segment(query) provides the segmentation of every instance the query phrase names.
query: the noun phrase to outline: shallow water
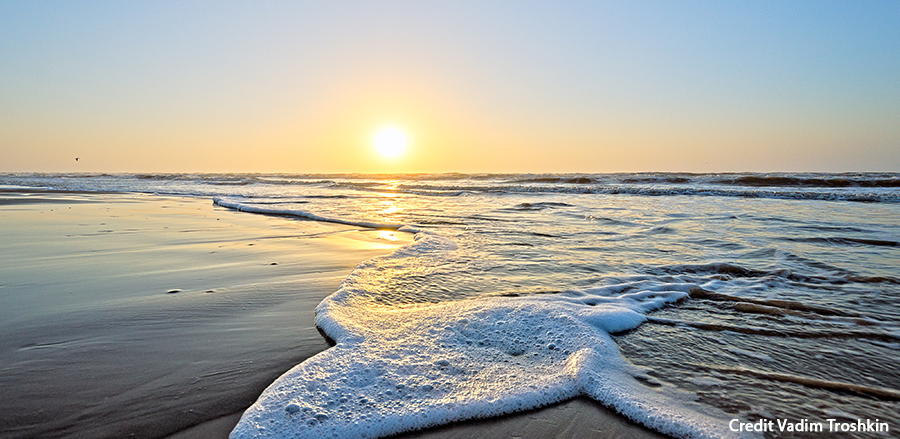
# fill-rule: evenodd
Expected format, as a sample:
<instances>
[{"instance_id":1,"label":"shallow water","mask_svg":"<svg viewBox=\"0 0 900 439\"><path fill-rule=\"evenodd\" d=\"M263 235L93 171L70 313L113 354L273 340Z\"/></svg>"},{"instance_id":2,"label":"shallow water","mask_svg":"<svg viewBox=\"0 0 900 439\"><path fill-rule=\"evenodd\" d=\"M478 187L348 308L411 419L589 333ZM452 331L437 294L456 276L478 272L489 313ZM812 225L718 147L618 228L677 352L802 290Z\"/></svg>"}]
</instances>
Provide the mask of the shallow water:
<instances>
[{"instance_id":1,"label":"shallow water","mask_svg":"<svg viewBox=\"0 0 900 439\"><path fill-rule=\"evenodd\" d=\"M635 309L625 296L651 291L685 296L664 307L639 307L640 322L607 329L626 362L608 368L592 367L637 383L604 402L628 414L628 404L662 398L672 410L690 414L683 423L696 428L664 430L674 435L727 435L724 425L703 427L704 419L808 419L812 421L878 419L900 429L900 374L896 370L900 335L900 174L759 174L475 175L313 176L260 175L88 176L4 175L0 183L74 190L120 190L215 197L220 205L245 211L392 228L440 238L440 245L367 262L357 268L342 288L347 303L319 309L320 325L341 344L349 329L372 313L340 314L336 309L404 310L430 316L412 318L421 324L399 356L437 355L435 348L491 363L473 348L446 342L441 346L414 346L429 323L449 328L474 302L487 309L478 324L509 320L498 313L511 299L559 314L562 304L578 303L574 316L599 315L604 306ZM470 409L498 413L587 393L583 381L562 379L517 400L517 382L486 382L494 393L471 396L472 401L499 401L491 408ZM447 421L437 400L423 396L417 408L428 412L420 422L390 421L410 428ZM562 365L593 340L563 333L547 339L558 345L573 343ZM522 339L519 331L495 334L504 350ZM371 365L387 359L354 351L347 355ZM663 414L637 410L630 413L636 421ZM465 387L460 380L444 379L450 393ZM379 329L364 337L367 343L387 333ZM331 327L320 318L341 314ZM845 437L871 437L872 433L844 433ZM430 357L417 362L430 365L443 358ZM532 362L519 371L547 366ZM431 338L449 337L449 332L431 334Z\"/></svg>"}]
</instances>

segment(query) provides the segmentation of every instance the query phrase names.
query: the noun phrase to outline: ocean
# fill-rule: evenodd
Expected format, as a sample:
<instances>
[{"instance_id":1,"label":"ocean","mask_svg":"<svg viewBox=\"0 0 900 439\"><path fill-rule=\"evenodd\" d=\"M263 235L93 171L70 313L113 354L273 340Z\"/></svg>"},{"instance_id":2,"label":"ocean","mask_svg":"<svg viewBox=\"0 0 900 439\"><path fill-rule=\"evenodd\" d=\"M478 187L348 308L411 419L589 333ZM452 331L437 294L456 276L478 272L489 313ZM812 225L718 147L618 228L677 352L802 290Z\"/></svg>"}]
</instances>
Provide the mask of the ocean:
<instances>
[{"instance_id":1,"label":"ocean","mask_svg":"<svg viewBox=\"0 0 900 439\"><path fill-rule=\"evenodd\" d=\"M762 419L857 426L840 437L882 437L900 427L900 173L630 174L400 174L396 175L174 174L0 174L0 185L64 191L129 192L206 198L215 205L252 215L275 215L414 235L415 242L390 254L360 262L335 293L317 305L316 324L336 345L295 367L272 384L243 416L231 437L378 437L458 420L499 415L534 408L581 395L590 396L636 422L674 437L726 437L746 434L729 427ZM858 420L890 425L890 432L860 431ZM805 433L776 430L765 436L791 437Z\"/></svg>"}]
</instances>

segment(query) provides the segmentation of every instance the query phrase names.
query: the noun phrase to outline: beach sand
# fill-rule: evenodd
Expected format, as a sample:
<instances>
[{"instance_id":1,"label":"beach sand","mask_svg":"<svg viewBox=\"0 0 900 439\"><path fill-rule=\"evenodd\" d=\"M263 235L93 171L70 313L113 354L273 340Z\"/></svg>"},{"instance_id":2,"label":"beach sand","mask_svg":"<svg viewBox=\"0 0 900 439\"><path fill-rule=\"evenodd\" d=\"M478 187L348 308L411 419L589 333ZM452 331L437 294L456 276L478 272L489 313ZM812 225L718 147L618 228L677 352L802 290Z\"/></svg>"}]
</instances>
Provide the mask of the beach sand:
<instances>
[{"instance_id":1,"label":"beach sand","mask_svg":"<svg viewBox=\"0 0 900 439\"><path fill-rule=\"evenodd\" d=\"M666 437L634 423L611 411L592 399L582 397L543 408L514 414L502 417L465 421L414 432L393 436L394 439L468 439L472 438L509 439L567 439L590 438L616 439L620 438L661 439ZM193 427L170 436L166 439L225 439L240 418L240 413L234 413Z\"/></svg>"},{"instance_id":2,"label":"beach sand","mask_svg":"<svg viewBox=\"0 0 900 439\"><path fill-rule=\"evenodd\" d=\"M0 245L4 250L0 260L0 382L5 394L0 401L0 436L5 438L54 437L224 438L261 391L286 370L329 347L314 325L314 307L332 292L357 263L411 242L412 235L244 213L213 206L209 199L123 194L60 193L36 190L0 189ZM515 437L659 437L587 399L581 398L545 408L501 418L464 422L400 436L406 438Z\"/></svg>"}]
</instances>

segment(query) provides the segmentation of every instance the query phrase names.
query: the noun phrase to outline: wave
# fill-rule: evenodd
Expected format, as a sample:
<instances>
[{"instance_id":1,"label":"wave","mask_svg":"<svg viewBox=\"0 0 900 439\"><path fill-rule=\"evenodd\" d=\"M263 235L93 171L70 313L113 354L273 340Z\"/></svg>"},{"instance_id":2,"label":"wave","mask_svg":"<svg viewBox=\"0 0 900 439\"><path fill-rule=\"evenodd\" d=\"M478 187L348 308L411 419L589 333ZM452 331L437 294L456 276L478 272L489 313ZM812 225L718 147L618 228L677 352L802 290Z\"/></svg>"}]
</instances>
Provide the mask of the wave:
<instances>
[{"instance_id":1,"label":"wave","mask_svg":"<svg viewBox=\"0 0 900 439\"><path fill-rule=\"evenodd\" d=\"M781 240L793 242L798 242L817 243L835 245L863 245L885 247L895 247L900 246L900 242L889 240L865 239L860 238L838 237L804 237L802 238L791 237L787 238L780 238Z\"/></svg>"},{"instance_id":2,"label":"wave","mask_svg":"<svg viewBox=\"0 0 900 439\"><path fill-rule=\"evenodd\" d=\"M540 177L515 177L507 181L511 183L550 183L573 184L589 184L597 182L594 178L583 176L544 176Z\"/></svg>"},{"instance_id":3,"label":"wave","mask_svg":"<svg viewBox=\"0 0 900 439\"><path fill-rule=\"evenodd\" d=\"M689 366L702 370L741 375L781 382L798 384L809 387L842 392L847 392L871 396L887 400L900 401L900 391L885 388L868 386L850 383L817 379L803 376L764 371L740 367L732 368L712 366L707 364L690 363Z\"/></svg>"},{"instance_id":4,"label":"wave","mask_svg":"<svg viewBox=\"0 0 900 439\"><path fill-rule=\"evenodd\" d=\"M900 336L890 333L858 331L804 331L753 327L724 324L683 321L679 320L656 318L648 318L646 322L670 326L690 327L703 330L719 332L728 332L752 335L804 339L865 339L886 342L895 342L900 340Z\"/></svg>"},{"instance_id":5,"label":"wave","mask_svg":"<svg viewBox=\"0 0 900 439\"><path fill-rule=\"evenodd\" d=\"M735 434L720 427L727 424L726 414L693 402L689 396L671 386L644 382L645 372L624 360L610 334L630 330L645 321L649 312L687 298L689 285L645 284L641 290L613 296L615 285L582 291L526 297L493 297L423 305L385 307L376 302L377 287L385 277L404 275L432 258L446 258L457 250L455 243L439 235L418 233L414 243L390 255L363 262L343 281L338 291L316 307L316 323L337 344L300 364L275 381L243 415L231 438L257 437L260 433L277 437L380 437L460 420L493 416L530 409L582 395L590 396L638 423L677 438L726 437Z\"/></svg>"},{"instance_id":6,"label":"wave","mask_svg":"<svg viewBox=\"0 0 900 439\"><path fill-rule=\"evenodd\" d=\"M652 196L708 196L886 203L900 203L900 175L893 173L823 174L688 174L684 173L618 174L394 174L374 175L352 174L45 174L0 174L0 184L36 185L69 190L102 190L201 195L235 195L221 190L226 187L267 188L312 187L319 189L342 189L354 191L406 194L434 197L480 194L596 194Z\"/></svg>"},{"instance_id":7,"label":"wave","mask_svg":"<svg viewBox=\"0 0 900 439\"><path fill-rule=\"evenodd\" d=\"M712 179L711 183L718 184L740 186L789 187L849 188L853 187L866 188L895 188L900 187L900 178L892 176L858 174L845 176L828 176L812 175L800 176L778 175L745 175Z\"/></svg>"},{"instance_id":8,"label":"wave","mask_svg":"<svg viewBox=\"0 0 900 439\"><path fill-rule=\"evenodd\" d=\"M213 199L214 204L239 211L252 213L293 217L312 220L377 229L390 229L397 230L402 228L404 224L384 223L378 223L366 221L354 220L326 217L302 210L294 209L283 209L267 207L252 204L242 203L227 199L217 197Z\"/></svg>"},{"instance_id":9,"label":"wave","mask_svg":"<svg viewBox=\"0 0 900 439\"><path fill-rule=\"evenodd\" d=\"M851 317L864 317L860 314L826 307L805 304L797 301L793 301L770 299L759 299L743 298L711 291L698 287L694 287L689 290L690 298L737 303L749 304L780 309L803 311L824 315L829 315Z\"/></svg>"},{"instance_id":10,"label":"wave","mask_svg":"<svg viewBox=\"0 0 900 439\"><path fill-rule=\"evenodd\" d=\"M513 208L516 210L541 210L549 208L568 207L572 207L572 205L567 203L559 202L541 202L529 203L520 203Z\"/></svg>"},{"instance_id":11,"label":"wave","mask_svg":"<svg viewBox=\"0 0 900 439\"><path fill-rule=\"evenodd\" d=\"M894 173L854 173L832 174L810 173L769 173L765 174L749 173L730 174L656 173L638 173L636 174L529 174L509 176L504 180L509 183L547 183L570 184L593 184L597 183L612 184L710 184L736 186L765 187L867 188L893 188L900 187L900 176Z\"/></svg>"},{"instance_id":12,"label":"wave","mask_svg":"<svg viewBox=\"0 0 900 439\"><path fill-rule=\"evenodd\" d=\"M895 203L900 202L900 193L882 188L878 191L861 191L849 189L837 190L821 190L789 188L780 188L776 190L738 187L723 188L712 185L649 185L631 185L623 183L602 183L571 185L559 184L553 185L504 184L478 185L474 184L458 185L438 185L402 184L388 188L364 183L336 183L336 185L345 188L366 191L383 191L428 196L457 196L471 194L584 194L607 195L629 195L658 197L665 196L703 196L803 200Z\"/></svg>"},{"instance_id":13,"label":"wave","mask_svg":"<svg viewBox=\"0 0 900 439\"><path fill-rule=\"evenodd\" d=\"M733 278L757 278L778 277L793 281L814 284L827 284L840 285L850 283L877 283L900 284L900 279L884 276L868 276L852 274L848 272L843 275L829 276L804 275L785 268L780 269L764 270L746 268L739 265L721 262L723 263L691 264L678 264L644 268L650 274L672 274L677 275L686 273L690 274L711 275L722 275Z\"/></svg>"}]
</instances>

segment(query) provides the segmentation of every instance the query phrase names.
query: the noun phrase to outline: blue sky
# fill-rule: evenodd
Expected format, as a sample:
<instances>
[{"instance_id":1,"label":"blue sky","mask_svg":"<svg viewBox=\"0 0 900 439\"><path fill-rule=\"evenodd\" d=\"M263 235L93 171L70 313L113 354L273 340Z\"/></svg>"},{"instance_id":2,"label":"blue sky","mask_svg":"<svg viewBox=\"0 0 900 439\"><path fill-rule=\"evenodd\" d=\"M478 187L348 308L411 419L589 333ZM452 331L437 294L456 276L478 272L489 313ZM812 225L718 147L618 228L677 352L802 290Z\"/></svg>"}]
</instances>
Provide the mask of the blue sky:
<instances>
[{"instance_id":1,"label":"blue sky","mask_svg":"<svg viewBox=\"0 0 900 439\"><path fill-rule=\"evenodd\" d=\"M871 171L900 171L900 3L891 1L619 2L84 2L0 1L0 171L211 172L390 172ZM392 162L373 155L370 139L384 125L400 127L410 136L409 154Z\"/></svg>"}]
</instances>

